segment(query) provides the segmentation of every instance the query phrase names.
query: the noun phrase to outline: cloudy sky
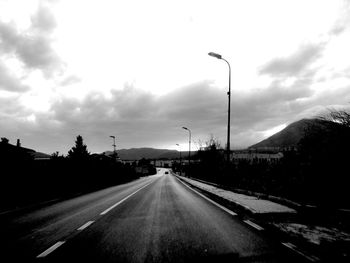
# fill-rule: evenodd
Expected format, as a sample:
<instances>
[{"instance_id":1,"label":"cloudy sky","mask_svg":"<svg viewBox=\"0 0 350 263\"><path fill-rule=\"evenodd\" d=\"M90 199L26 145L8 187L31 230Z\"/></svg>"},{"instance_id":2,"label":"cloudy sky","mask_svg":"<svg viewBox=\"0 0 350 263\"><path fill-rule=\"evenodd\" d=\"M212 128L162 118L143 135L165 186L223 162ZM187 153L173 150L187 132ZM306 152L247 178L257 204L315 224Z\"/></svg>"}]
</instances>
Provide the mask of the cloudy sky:
<instances>
[{"instance_id":1,"label":"cloudy sky","mask_svg":"<svg viewBox=\"0 0 350 263\"><path fill-rule=\"evenodd\" d=\"M147 147L178 149L176 143L180 144L183 151L187 149L188 133L180 127L185 126L191 129L195 148L213 134L224 146L226 141L228 68L225 62L208 56L208 52L217 52L230 62L232 70L231 148L242 148L258 142L296 120L316 115L329 108L348 107L350 99L350 1L340 0L294 0L200 1L178 0L174 1L58 0L0 0L0 136L9 138L13 144L20 137L23 146L47 153L58 151L64 154L73 146L75 138L78 134L82 135L91 152L101 152L112 148L110 135L116 135L118 148Z\"/></svg>"}]
</instances>

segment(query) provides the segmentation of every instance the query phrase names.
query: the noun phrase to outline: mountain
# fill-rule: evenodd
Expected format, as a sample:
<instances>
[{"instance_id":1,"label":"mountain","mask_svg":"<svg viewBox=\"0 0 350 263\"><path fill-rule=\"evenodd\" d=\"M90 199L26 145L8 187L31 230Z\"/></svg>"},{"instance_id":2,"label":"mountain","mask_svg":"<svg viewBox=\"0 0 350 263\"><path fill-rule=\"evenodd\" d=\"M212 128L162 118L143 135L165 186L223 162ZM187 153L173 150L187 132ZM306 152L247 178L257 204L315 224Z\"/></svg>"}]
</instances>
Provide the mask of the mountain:
<instances>
[{"instance_id":1,"label":"mountain","mask_svg":"<svg viewBox=\"0 0 350 263\"><path fill-rule=\"evenodd\" d=\"M250 149L255 149L260 150L278 148L297 147L299 142L304 137L306 129L316 129L325 131L336 125L332 122L324 120L316 119L303 119L298 121L294 122L289 125L284 129L277 133L258 143L247 148Z\"/></svg>"},{"instance_id":2,"label":"mountain","mask_svg":"<svg viewBox=\"0 0 350 263\"><path fill-rule=\"evenodd\" d=\"M143 158L148 159L157 159L164 158L169 159L178 158L180 153L178 151L174 150L165 149L145 148L132 148L130 149L123 149L117 150L118 156L123 160L138 160ZM110 155L114 153L111 151L106 151L105 154ZM183 151L182 154L186 154Z\"/></svg>"}]
</instances>

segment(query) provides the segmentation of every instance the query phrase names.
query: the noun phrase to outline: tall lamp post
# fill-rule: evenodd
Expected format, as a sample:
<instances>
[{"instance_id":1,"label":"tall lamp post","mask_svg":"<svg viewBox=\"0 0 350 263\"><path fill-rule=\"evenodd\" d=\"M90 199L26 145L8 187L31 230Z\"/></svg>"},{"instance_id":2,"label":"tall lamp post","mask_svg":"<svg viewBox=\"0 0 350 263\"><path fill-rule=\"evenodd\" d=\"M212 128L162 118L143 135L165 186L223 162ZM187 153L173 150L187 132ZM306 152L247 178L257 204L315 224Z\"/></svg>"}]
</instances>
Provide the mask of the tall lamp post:
<instances>
[{"instance_id":1,"label":"tall lamp post","mask_svg":"<svg viewBox=\"0 0 350 263\"><path fill-rule=\"evenodd\" d=\"M113 148L113 155L115 159L116 157L116 149L115 136L111 136L109 137L113 138L113 146L112 144Z\"/></svg>"},{"instance_id":2,"label":"tall lamp post","mask_svg":"<svg viewBox=\"0 0 350 263\"><path fill-rule=\"evenodd\" d=\"M181 127L184 129L188 131L189 133L189 145L188 160L189 162L188 167L190 167L190 160L191 146L191 130L186 127Z\"/></svg>"},{"instance_id":3,"label":"tall lamp post","mask_svg":"<svg viewBox=\"0 0 350 263\"><path fill-rule=\"evenodd\" d=\"M228 98L228 115L227 134L227 153L226 151L227 157L227 162L229 165L230 161L230 121L231 95L231 68L229 62L225 59L219 54L213 52L209 52L208 55L222 60L226 62L229 68L229 91L227 92Z\"/></svg>"},{"instance_id":4,"label":"tall lamp post","mask_svg":"<svg viewBox=\"0 0 350 263\"><path fill-rule=\"evenodd\" d=\"M181 149L179 144L175 144L179 147L180 152L179 150L180 160L180 166L179 164L180 176L181 174L181 168L182 164L181 153Z\"/></svg>"}]
</instances>

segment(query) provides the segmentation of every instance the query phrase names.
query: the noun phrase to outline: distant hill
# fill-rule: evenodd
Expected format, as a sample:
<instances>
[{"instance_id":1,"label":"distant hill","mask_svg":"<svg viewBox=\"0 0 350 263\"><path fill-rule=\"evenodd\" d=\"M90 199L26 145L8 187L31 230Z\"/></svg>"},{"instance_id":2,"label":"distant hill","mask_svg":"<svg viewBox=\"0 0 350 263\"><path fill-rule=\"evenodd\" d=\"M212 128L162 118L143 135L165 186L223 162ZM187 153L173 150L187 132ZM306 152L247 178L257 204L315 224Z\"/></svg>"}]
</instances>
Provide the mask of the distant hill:
<instances>
[{"instance_id":1,"label":"distant hill","mask_svg":"<svg viewBox=\"0 0 350 263\"><path fill-rule=\"evenodd\" d=\"M164 158L169 159L178 158L179 156L179 151L166 149L144 148L133 148L129 149L123 149L117 150L118 156L123 160L139 160L143 158L148 159L157 159ZM107 155L110 155L114 152L110 151L103 152ZM182 154L186 154L183 151Z\"/></svg>"},{"instance_id":2,"label":"distant hill","mask_svg":"<svg viewBox=\"0 0 350 263\"><path fill-rule=\"evenodd\" d=\"M332 122L318 119L303 119L292 123L286 127L286 128L279 132L258 143L251 146L247 149L262 149L277 148L296 147L305 134L305 131L307 128L323 130L325 131L337 124Z\"/></svg>"}]
</instances>

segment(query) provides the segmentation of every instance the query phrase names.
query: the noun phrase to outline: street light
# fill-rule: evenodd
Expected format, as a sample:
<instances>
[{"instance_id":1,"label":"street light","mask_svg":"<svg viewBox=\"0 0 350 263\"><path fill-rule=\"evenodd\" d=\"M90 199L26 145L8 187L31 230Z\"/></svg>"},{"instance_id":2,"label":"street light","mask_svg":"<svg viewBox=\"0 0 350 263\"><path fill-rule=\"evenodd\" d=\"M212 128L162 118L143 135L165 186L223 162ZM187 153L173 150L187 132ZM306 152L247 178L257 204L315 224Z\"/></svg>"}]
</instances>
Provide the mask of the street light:
<instances>
[{"instance_id":1,"label":"street light","mask_svg":"<svg viewBox=\"0 0 350 263\"><path fill-rule=\"evenodd\" d=\"M179 150L180 160L180 167L179 165L180 174L181 176L181 170L182 162L181 153L181 149L179 144L175 144L179 147L180 152Z\"/></svg>"},{"instance_id":2,"label":"street light","mask_svg":"<svg viewBox=\"0 0 350 263\"><path fill-rule=\"evenodd\" d=\"M189 145L188 160L189 162L188 167L190 167L190 159L191 145L191 130L186 127L181 127L184 129L188 131L189 133Z\"/></svg>"},{"instance_id":3,"label":"street light","mask_svg":"<svg viewBox=\"0 0 350 263\"><path fill-rule=\"evenodd\" d=\"M116 149L115 136L111 136L109 137L113 138L113 146L112 144L113 148L113 155L115 159L116 157Z\"/></svg>"},{"instance_id":4,"label":"street light","mask_svg":"<svg viewBox=\"0 0 350 263\"><path fill-rule=\"evenodd\" d=\"M208 55L219 59L224 60L227 64L229 68L229 91L227 92L228 98L228 116L227 133L227 159L228 165L230 162L230 120L231 96L231 68L229 62L225 59L219 54L212 52L208 53Z\"/></svg>"}]
</instances>

